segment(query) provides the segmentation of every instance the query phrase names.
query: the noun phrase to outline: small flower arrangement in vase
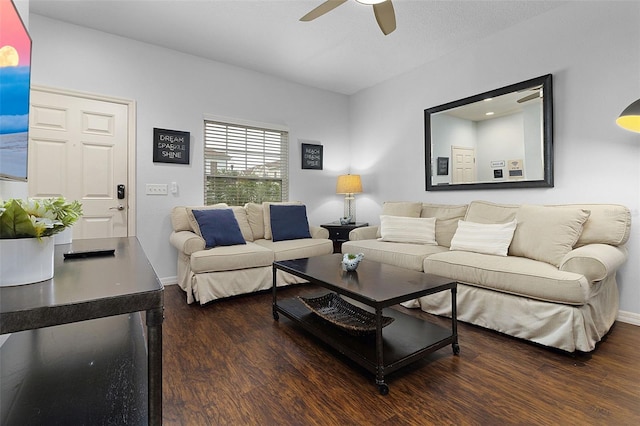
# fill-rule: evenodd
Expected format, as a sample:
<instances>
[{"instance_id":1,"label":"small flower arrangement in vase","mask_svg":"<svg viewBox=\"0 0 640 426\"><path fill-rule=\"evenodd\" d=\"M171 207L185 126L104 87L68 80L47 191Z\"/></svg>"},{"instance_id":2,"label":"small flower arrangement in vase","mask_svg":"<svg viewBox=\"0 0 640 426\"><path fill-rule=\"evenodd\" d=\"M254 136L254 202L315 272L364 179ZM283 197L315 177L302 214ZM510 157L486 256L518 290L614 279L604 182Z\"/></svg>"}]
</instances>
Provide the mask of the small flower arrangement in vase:
<instances>
[{"instance_id":1,"label":"small flower arrangement in vase","mask_svg":"<svg viewBox=\"0 0 640 426\"><path fill-rule=\"evenodd\" d=\"M0 286L17 285L43 281L53 277L53 262L54 244L52 236L64 230L74 224L82 216L82 206L78 201L68 202L62 197L44 199L10 199L6 201L0 200Z\"/></svg>"},{"instance_id":2,"label":"small flower arrangement in vase","mask_svg":"<svg viewBox=\"0 0 640 426\"><path fill-rule=\"evenodd\" d=\"M62 197L46 199L29 199L25 200L11 199L5 202L0 200L0 239L38 238L49 237L62 231L76 222L82 216L82 206L78 201L68 202Z\"/></svg>"}]
</instances>

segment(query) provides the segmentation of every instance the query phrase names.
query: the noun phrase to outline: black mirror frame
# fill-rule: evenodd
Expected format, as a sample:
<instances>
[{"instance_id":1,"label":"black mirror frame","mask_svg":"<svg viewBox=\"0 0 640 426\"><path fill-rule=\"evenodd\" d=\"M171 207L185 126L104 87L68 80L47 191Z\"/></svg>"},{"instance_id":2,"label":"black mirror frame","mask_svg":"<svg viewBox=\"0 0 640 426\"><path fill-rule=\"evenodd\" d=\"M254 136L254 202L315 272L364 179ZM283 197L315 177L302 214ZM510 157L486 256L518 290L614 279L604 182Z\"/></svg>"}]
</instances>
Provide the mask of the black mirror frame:
<instances>
[{"instance_id":1,"label":"black mirror frame","mask_svg":"<svg viewBox=\"0 0 640 426\"><path fill-rule=\"evenodd\" d=\"M424 110L425 140L425 171L426 191L457 190L492 189L527 188L545 188L554 187L553 172L554 168L553 147L553 105L552 74L542 76L452 102ZM544 96L542 101L543 105L543 141L544 175L542 180L514 181L469 183L450 185L432 185L431 115L443 111L479 101L489 97L495 97L528 88L542 84Z\"/></svg>"}]
</instances>

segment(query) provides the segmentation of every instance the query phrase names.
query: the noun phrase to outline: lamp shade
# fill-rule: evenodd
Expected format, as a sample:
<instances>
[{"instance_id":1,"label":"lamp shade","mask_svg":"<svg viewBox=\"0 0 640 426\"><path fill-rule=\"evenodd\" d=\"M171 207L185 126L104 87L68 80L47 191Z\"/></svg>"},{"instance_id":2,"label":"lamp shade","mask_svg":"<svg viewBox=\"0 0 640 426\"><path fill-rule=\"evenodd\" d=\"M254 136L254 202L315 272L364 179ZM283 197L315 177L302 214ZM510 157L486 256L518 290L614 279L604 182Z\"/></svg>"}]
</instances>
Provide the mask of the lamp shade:
<instances>
[{"instance_id":1,"label":"lamp shade","mask_svg":"<svg viewBox=\"0 0 640 426\"><path fill-rule=\"evenodd\" d=\"M640 133L640 98L627 107L620 115L616 121L619 126L627 130Z\"/></svg>"},{"instance_id":2,"label":"lamp shade","mask_svg":"<svg viewBox=\"0 0 640 426\"><path fill-rule=\"evenodd\" d=\"M353 175L349 174L347 175L340 175L337 180L336 191L337 194L347 194L362 193L362 185L360 175Z\"/></svg>"}]
</instances>

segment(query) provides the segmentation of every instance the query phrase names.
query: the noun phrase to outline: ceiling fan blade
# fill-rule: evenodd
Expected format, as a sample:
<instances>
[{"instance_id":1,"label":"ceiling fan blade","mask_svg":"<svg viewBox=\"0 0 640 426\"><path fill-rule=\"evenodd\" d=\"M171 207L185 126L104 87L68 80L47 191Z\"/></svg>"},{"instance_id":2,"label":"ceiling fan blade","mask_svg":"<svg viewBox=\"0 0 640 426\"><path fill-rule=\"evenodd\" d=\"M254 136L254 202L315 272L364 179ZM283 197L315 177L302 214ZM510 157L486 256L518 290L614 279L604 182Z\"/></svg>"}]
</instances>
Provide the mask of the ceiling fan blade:
<instances>
[{"instance_id":1,"label":"ceiling fan blade","mask_svg":"<svg viewBox=\"0 0 640 426\"><path fill-rule=\"evenodd\" d=\"M310 21L315 19L323 15L337 7L346 2L348 0L327 0L301 18L300 17L300 21Z\"/></svg>"},{"instance_id":2,"label":"ceiling fan blade","mask_svg":"<svg viewBox=\"0 0 640 426\"><path fill-rule=\"evenodd\" d=\"M517 103L522 103L541 97L540 91L526 96L517 100Z\"/></svg>"},{"instance_id":3,"label":"ceiling fan blade","mask_svg":"<svg viewBox=\"0 0 640 426\"><path fill-rule=\"evenodd\" d=\"M394 31L396 28L396 22L394 9L391 0L387 0L383 2L373 5L374 11L375 16L379 26L383 33L387 35Z\"/></svg>"}]
</instances>

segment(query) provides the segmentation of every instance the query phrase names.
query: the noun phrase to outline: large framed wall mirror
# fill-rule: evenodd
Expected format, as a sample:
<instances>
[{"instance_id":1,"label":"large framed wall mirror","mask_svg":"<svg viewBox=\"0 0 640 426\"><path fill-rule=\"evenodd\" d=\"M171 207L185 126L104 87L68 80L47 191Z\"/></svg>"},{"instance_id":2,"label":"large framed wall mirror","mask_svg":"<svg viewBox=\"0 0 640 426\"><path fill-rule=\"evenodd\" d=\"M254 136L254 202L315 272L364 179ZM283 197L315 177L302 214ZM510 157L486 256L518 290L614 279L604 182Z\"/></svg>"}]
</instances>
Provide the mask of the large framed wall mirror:
<instances>
[{"instance_id":1,"label":"large framed wall mirror","mask_svg":"<svg viewBox=\"0 0 640 426\"><path fill-rule=\"evenodd\" d=\"M552 75L543 76L424 110L425 130L425 166L427 191L446 190L518 188L553 187L553 112Z\"/></svg>"}]
</instances>

